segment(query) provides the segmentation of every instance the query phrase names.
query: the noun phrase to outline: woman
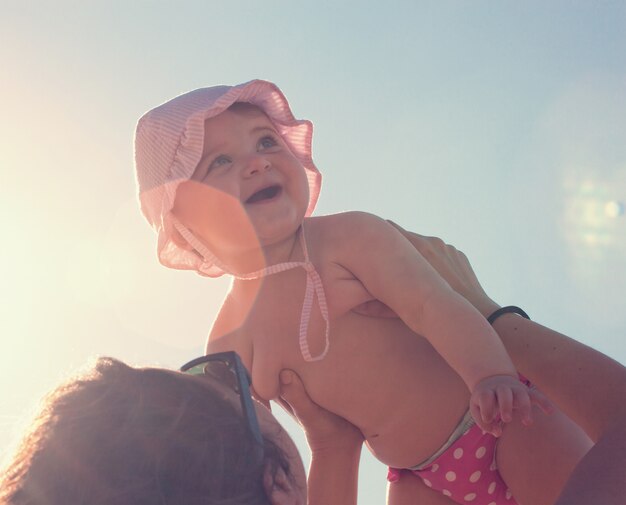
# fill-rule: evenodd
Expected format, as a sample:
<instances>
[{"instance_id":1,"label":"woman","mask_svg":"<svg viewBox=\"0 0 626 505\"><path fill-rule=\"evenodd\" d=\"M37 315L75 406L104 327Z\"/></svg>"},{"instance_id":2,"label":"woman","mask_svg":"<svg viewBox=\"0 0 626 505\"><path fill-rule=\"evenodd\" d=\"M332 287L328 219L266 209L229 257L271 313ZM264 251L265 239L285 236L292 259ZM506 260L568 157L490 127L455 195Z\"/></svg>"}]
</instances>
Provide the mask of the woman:
<instances>
[{"instance_id":1,"label":"woman","mask_svg":"<svg viewBox=\"0 0 626 505\"><path fill-rule=\"evenodd\" d=\"M49 505L132 505L257 504L290 505L341 503L356 503L356 473L362 440L360 433L347 423L311 403L297 377L287 371L282 373L282 394L300 420L306 423L313 457L309 480L312 491L307 500L305 472L294 444L269 411L251 399L246 372L234 352L196 359L188 368L189 374L153 368L132 368L112 358L100 358L93 368L57 388L45 398L41 409L0 481L0 503L4 505L44 504Z\"/></svg>"}]
</instances>

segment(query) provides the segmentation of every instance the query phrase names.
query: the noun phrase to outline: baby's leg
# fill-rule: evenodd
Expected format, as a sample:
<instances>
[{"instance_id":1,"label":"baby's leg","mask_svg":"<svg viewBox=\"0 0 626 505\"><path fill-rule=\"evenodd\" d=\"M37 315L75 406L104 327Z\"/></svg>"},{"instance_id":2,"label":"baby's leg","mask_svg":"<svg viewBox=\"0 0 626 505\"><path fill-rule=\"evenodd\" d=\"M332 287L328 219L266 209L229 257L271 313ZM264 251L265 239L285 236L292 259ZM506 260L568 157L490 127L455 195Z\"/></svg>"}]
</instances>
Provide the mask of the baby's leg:
<instances>
[{"instance_id":1,"label":"baby's leg","mask_svg":"<svg viewBox=\"0 0 626 505\"><path fill-rule=\"evenodd\" d=\"M506 425L497 447L497 462L500 473L511 490L519 505L551 505L557 498L574 467L592 446L592 442L582 430L559 410L550 415L546 415L537 408L533 408L534 424L527 428L517 419Z\"/></svg>"},{"instance_id":2,"label":"baby's leg","mask_svg":"<svg viewBox=\"0 0 626 505\"><path fill-rule=\"evenodd\" d=\"M408 471L403 471L400 479L396 481L388 483L387 496L387 505L456 505L456 503L441 493L430 488L425 485L421 478Z\"/></svg>"}]
</instances>

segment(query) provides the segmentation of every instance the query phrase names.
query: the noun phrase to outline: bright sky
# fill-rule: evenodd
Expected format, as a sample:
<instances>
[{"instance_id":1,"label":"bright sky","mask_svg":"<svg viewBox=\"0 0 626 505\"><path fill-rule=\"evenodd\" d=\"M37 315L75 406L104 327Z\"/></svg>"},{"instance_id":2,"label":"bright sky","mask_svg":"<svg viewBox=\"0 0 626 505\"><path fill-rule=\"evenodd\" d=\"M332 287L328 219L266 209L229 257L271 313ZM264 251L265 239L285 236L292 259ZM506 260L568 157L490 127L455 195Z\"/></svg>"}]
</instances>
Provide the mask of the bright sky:
<instances>
[{"instance_id":1,"label":"bright sky","mask_svg":"<svg viewBox=\"0 0 626 505\"><path fill-rule=\"evenodd\" d=\"M139 213L135 199L131 136L137 119L146 110L178 94L198 87L264 78L276 82L287 95L296 114L315 122L314 157L325 179L317 214L353 209L371 211L422 233L441 236L467 253L489 294L501 303L521 305L535 319L587 343L626 364L626 104L626 6L625 2L395 1L366 5L361 1L135 1L4 1L0 3L0 221L3 237L0 259L0 388L0 453L5 451L26 410L58 380L94 355L112 355L133 363L175 367L201 353L205 337L228 283L162 268L155 259L155 237ZM362 464L360 503L367 505L384 501L386 469L368 456ZM285 420L307 459L306 446L294 425Z\"/></svg>"}]
</instances>

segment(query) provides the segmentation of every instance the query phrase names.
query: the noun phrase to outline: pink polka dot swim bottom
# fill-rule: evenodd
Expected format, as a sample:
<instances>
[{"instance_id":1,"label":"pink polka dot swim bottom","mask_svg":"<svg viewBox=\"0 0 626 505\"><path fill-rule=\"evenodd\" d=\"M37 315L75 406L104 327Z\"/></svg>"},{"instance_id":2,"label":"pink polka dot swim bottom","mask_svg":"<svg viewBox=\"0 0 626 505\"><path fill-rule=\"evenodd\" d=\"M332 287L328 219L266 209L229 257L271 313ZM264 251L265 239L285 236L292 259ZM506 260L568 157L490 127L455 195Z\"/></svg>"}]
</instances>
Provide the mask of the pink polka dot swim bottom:
<instances>
[{"instance_id":1,"label":"pink polka dot swim bottom","mask_svg":"<svg viewBox=\"0 0 626 505\"><path fill-rule=\"evenodd\" d=\"M410 469L389 469L388 479L391 483L400 479L402 472L410 472L420 477L427 486L439 491L459 504L484 505L516 505L516 501L498 471L495 456L498 439L482 431L471 419L468 412L459 426L463 432L458 435L458 428L453 435L459 436L451 444L447 444L431 458L417 467Z\"/></svg>"}]
</instances>

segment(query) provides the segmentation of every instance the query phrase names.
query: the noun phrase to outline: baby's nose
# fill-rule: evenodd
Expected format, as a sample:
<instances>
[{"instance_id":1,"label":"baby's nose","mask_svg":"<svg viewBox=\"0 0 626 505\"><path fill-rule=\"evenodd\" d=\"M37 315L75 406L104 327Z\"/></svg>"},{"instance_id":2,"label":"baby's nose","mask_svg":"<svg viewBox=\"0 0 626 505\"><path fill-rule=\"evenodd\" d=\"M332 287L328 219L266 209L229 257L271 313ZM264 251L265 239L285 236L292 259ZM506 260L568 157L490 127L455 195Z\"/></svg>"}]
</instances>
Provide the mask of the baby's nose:
<instances>
[{"instance_id":1,"label":"baby's nose","mask_svg":"<svg viewBox=\"0 0 626 505\"><path fill-rule=\"evenodd\" d=\"M263 155L257 154L250 156L246 168L246 175L253 175L257 173L267 171L271 166L269 160Z\"/></svg>"}]
</instances>

